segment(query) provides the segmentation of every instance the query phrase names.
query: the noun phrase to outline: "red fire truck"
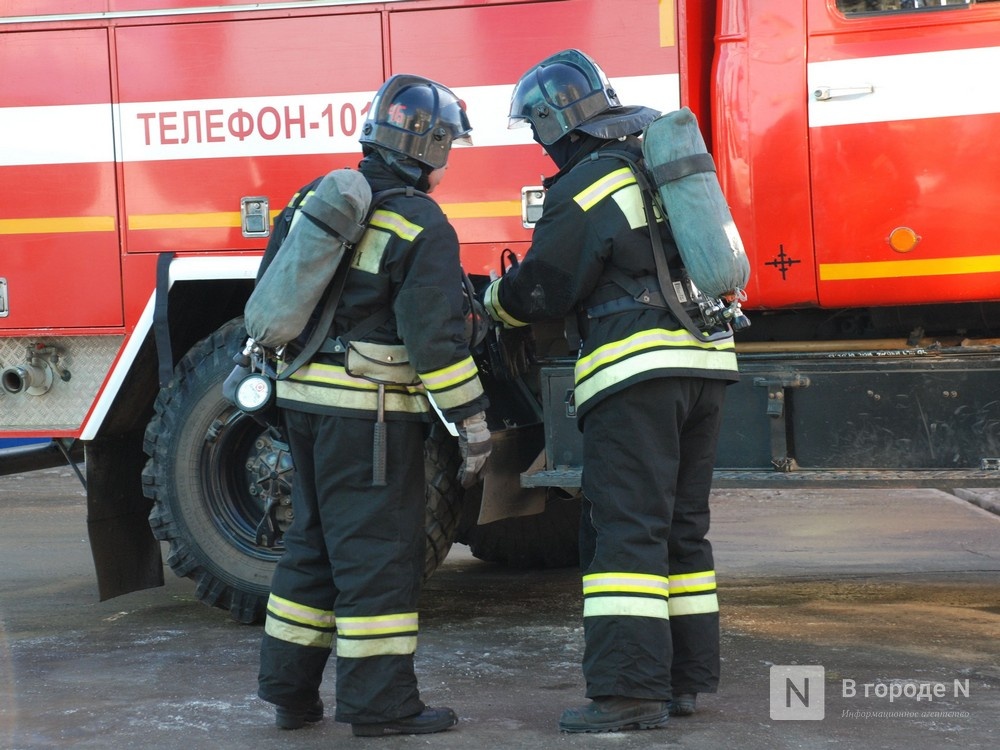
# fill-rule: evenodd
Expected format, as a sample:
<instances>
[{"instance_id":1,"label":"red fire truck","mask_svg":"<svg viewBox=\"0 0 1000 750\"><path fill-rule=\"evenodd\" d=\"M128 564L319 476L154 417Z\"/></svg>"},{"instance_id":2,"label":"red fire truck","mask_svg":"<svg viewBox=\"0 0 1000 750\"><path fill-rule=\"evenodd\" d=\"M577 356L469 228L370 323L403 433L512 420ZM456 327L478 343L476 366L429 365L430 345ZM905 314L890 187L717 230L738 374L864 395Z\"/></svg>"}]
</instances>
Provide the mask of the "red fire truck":
<instances>
[{"instance_id":1,"label":"red fire truck","mask_svg":"<svg viewBox=\"0 0 1000 750\"><path fill-rule=\"evenodd\" d=\"M753 266L745 310L753 325L736 336L743 381L730 389L716 481L890 481L990 481L1000 459L999 330L1000 254L990 228L1000 205L1000 86L1000 0L474 0L0 0L0 438L44 438L68 455L83 445L90 535L102 599L162 582L161 541L173 572L197 581L197 597L247 622L258 619L279 548L257 544L256 530L269 501L286 524L294 470L282 442L221 399L220 385L245 337L240 319L274 215L300 185L329 170L358 163L358 130L377 87L390 73L415 72L447 83L465 99L474 129L474 147L455 151L438 199L461 235L464 268L477 283L500 269L502 253L524 254L544 198L540 177L553 167L525 131L506 129L511 86L525 69L560 48L579 47L601 63L623 103L695 111ZM493 404L489 417L497 445L485 484L464 496L455 483L456 444L445 425L427 443L428 573L458 539L483 558L524 565L572 563L579 482L579 437L572 409L572 361L559 320L518 333L493 331L477 355Z\"/></svg>"}]
</instances>

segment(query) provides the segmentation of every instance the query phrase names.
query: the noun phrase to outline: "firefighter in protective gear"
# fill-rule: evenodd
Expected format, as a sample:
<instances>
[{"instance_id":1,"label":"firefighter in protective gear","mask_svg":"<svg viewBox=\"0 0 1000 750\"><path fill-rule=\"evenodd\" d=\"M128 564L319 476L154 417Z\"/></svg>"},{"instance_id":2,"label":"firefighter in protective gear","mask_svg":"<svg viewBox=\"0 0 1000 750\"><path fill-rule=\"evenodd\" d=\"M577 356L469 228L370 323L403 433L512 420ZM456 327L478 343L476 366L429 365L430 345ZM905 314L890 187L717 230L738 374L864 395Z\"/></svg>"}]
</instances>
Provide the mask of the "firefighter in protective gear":
<instances>
[{"instance_id":1,"label":"firefighter in protective gear","mask_svg":"<svg viewBox=\"0 0 1000 750\"><path fill-rule=\"evenodd\" d=\"M532 67L515 86L510 109L511 125L527 124L559 170L547 182L544 208L525 259L484 290L484 303L492 318L509 327L566 316L582 342L575 368L575 400L584 443L581 560L586 644L583 665L590 704L565 710L559 727L567 733L662 727L670 716L692 711L695 694L716 691L719 668L719 620L712 549L707 539L710 488L725 386L738 378L732 331L722 327L694 336L662 303L642 193L627 162L606 152L622 149L641 159L640 131L659 113L644 107L622 106L599 65L579 50L565 50ZM661 220L657 228L671 269L679 270L680 259L668 227ZM638 285L649 292L638 299L624 289Z\"/></svg>"},{"instance_id":2,"label":"firefighter in protective gear","mask_svg":"<svg viewBox=\"0 0 1000 750\"><path fill-rule=\"evenodd\" d=\"M336 720L351 723L355 736L441 732L457 722L451 708L430 708L421 701L413 666L418 630L417 606L425 560L424 444L434 413L430 401L461 430L464 458L461 481L472 484L489 453L490 437L483 414L488 404L464 335L466 320L457 235L436 202L411 191L393 195L379 205L356 248L327 344L288 379L277 381L277 395L296 470L292 496L294 519L284 536L285 549L273 576L260 655L259 696L276 705L276 725L291 730L324 717L319 689L326 664L336 642ZM418 76L397 74L385 82L377 94L362 134L363 158L359 166L375 195L394 187L431 192L441 180L452 145L467 140L471 127L460 102L447 87Z\"/></svg>"}]
</instances>

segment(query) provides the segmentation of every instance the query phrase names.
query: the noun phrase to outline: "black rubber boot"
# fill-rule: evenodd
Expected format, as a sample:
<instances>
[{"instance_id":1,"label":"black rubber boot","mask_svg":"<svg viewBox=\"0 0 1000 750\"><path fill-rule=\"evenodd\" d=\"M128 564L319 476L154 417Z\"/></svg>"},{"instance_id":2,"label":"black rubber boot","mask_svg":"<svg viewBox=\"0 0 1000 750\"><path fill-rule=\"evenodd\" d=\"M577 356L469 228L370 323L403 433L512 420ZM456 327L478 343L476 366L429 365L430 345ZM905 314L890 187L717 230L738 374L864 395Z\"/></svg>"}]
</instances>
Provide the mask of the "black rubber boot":
<instances>
[{"instance_id":1,"label":"black rubber boot","mask_svg":"<svg viewBox=\"0 0 1000 750\"><path fill-rule=\"evenodd\" d=\"M603 697L595 699L587 706L565 710L559 724L561 731L572 733L614 732L629 729L652 729L666 726L669 719L669 702L621 697Z\"/></svg>"},{"instance_id":2,"label":"black rubber boot","mask_svg":"<svg viewBox=\"0 0 1000 750\"><path fill-rule=\"evenodd\" d=\"M452 709L445 707L439 708L425 707L421 713L412 716L384 722L364 724L355 723L351 725L354 736L373 737L397 734L405 734L409 735L434 733L443 731L455 725L458 721L457 715Z\"/></svg>"},{"instance_id":3,"label":"black rubber boot","mask_svg":"<svg viewBox=\"0 0 1000 750\"><path fill-rule=\"evenodd\" d=\"M292 730L301 728L307 723L316 723L323 719L324 704L319 698L313 706L303 709L296 709L278 706L275 713L275 722L277 727L286 730Z\"/></svg>"},{"instance_id":4,"label":"black rubber boot","mask_svg":"<svg viewBox=\"0 0 1000 750\"><path fill-rule=\"evenodd\" d=\"M673 699L670 706L670 716L689 716L694 714L696 710L696 702L697 694L691 693L682 693L676 695Z\"/></svg>"}]
</instances>

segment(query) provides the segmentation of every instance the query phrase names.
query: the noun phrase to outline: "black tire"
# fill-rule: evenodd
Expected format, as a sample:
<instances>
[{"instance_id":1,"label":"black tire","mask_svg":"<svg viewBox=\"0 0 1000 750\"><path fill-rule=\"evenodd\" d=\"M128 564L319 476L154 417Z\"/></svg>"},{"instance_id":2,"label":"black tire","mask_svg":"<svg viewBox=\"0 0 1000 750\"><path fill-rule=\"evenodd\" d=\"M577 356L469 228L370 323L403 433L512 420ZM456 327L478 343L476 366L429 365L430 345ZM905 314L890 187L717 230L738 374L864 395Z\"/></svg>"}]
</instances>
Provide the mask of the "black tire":
<instances>
[{"instance_id":1,"label":"black tire","mask_svg":"<svg viewBox=\"0 0 1000 750\"><path fill-rule=\"evenodd\" d=\"M515 568L555 568L579 565L579 528L581 505L579 493L569 494L556 488L550 488L547 492L545 510L540 514L509 518L483 525L476 525L475 520L479 512L479 494L474 499L469 492L466 498L466 510L458 541L468 545L474 558Z\"/></svg>"},{"instance_id":2,"label":"black tire","mask_svg":"<svg viewBox=\"0 0 1000 750\"><path fill-rule=\"evenodd\" d=\"M166 562L177 575L195 580L197 598L207 604L228 610L235 620L247 624L263 619L273 568L284 547L270 548L256 544L256 528L264 513L262 489L272 490L279 499L279 527L290 522L290 493L295 473L289 453L268 431L223 398L220 385L233 368L232 356L247 338L241 319L235 319L195 345L176 366L172 383L157 395L154 415L145 432L144 449L149 458L143 473L144 494L155 502L149 520L155 537L170 544ZM426 445L427 558L424 574L427 579L447 556L455 535L461 511L462 491L455 478L459 462L457 443L441 425L434 426Z\"/></svg>"}]
</instances>

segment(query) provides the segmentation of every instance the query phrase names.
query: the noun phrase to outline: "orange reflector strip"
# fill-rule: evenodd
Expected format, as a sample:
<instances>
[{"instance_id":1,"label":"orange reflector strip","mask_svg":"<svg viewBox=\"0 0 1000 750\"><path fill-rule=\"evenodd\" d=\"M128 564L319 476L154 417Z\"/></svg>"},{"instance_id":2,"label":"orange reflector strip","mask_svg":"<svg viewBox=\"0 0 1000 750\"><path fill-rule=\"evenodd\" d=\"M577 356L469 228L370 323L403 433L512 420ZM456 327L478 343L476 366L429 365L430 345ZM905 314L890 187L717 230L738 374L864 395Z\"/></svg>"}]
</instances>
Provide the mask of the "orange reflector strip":
<instances>
[{"instance_id":1,"label":"orange reflector strip","mask_svg":"<svg viewBox=\"0 0 1000 750\"><path fill-rule=\"evenodd\" d=\"M116 229L114 216L81 217L54 217L23 219L0 219L0 233L9 235L22 234L71 233L86 232L110 232Z\"/></svg>"},{"instance_id":2,"label":"orange reflector strip","mask_svg":"<svg viewBox=\"0 0 1000 750\"><path fill-rule=\"evenodd\" d=\"M1000 255L987 256L913 260L902 260L855 263L821 264L819 268L819 281L845 281L867 279L882 279L903 277L957 275L1000 272Z\"/></svg>"},{"instance_id":3,"label":"orange reflector strip","mask_svg":"<svg viewBox=\"0 0 1000 750\"><path fill-rule=\"evenodd\" d=\"M659 0L659 15L660 47L669 47L676 46L675 17L675 0Z\"/></svg>"}]
</instances>

